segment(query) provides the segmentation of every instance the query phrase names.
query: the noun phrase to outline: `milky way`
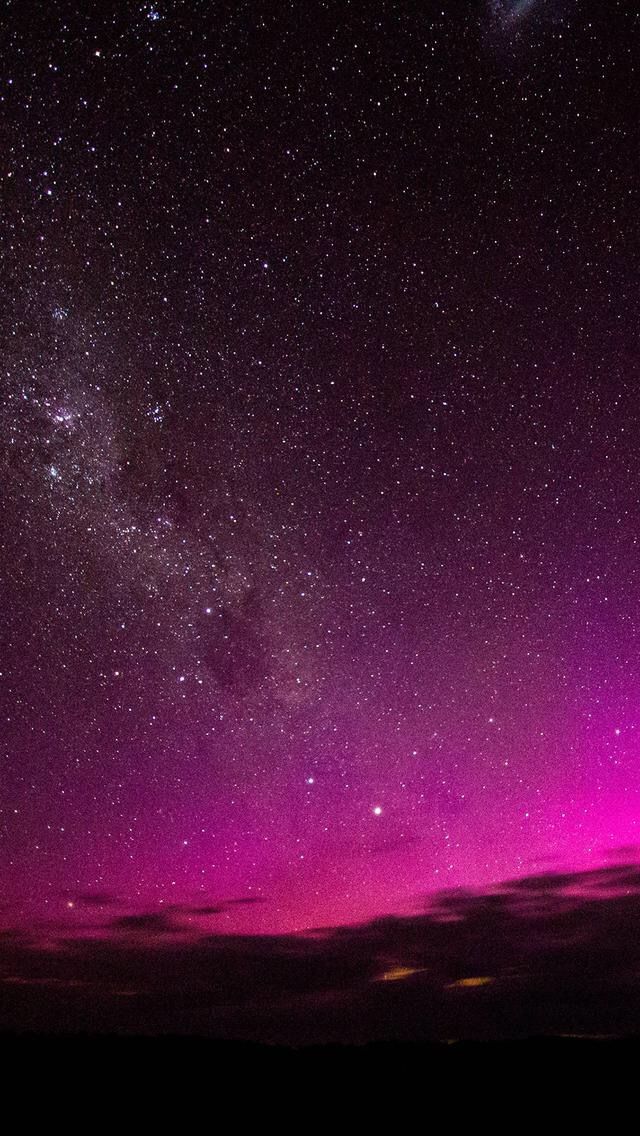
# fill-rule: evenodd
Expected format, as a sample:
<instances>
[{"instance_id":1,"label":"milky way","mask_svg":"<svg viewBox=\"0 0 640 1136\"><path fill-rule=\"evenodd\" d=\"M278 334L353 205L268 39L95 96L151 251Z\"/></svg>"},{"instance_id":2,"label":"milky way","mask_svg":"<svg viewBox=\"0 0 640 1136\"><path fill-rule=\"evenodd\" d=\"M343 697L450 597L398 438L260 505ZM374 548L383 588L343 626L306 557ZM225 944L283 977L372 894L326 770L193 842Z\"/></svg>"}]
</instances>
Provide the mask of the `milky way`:
<instances>
[{"instance_id":1,"label":"milky way","mask_svg":"<svg viewBox=\"0 0 640 1136\"><path fill-rule=\"evenodd\" d=\"M488 883L548 866L588 867L615 845L638 842L640 811L640 470L637 356L637 16L623 4L554 4L552 21L527 11L526 34L511 43L495 27L495 4L174 4L8 5L2 20L2 531L2 767L0 849L8 921L87 920L88 896L105 896L132 920L171 904L195 905L213 930L287 931L413 910L435 889Z\"/></svg>"}]
</instances>

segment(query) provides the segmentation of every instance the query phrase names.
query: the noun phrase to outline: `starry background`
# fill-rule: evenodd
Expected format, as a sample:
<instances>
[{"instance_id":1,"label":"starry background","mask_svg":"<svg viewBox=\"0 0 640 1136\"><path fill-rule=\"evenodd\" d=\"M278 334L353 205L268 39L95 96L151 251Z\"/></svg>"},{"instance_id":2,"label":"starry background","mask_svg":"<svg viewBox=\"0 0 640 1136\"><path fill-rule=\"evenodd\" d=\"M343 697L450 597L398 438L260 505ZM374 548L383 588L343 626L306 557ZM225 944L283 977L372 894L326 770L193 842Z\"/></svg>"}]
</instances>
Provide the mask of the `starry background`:
<instances>
[{"instance_id":1,"label":"starry background","mask_svg":"<svg viewBox=\"0 0 640 1136\"><path fill-rule=\"evenodd\" d=\"M41 4L21 1L3 7L1 49L2 618L0 854L6 903L23 921L67 917L118 901L127 911L190 903L215 930L286 931L411 910L434 888L487 884L550 864L580 868L639 835L640 403L637 372L638 256L637 13L618 2L276 3Z\"/></svg>"}]
</instances>

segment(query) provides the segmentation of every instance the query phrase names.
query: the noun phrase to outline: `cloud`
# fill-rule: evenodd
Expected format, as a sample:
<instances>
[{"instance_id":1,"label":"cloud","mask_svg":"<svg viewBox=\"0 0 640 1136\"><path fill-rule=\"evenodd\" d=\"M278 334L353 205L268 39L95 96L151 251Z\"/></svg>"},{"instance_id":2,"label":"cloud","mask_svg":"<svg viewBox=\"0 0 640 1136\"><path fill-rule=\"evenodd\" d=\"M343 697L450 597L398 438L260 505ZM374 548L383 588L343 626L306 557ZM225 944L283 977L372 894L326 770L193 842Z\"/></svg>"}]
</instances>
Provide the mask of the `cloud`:
<instances>
[{"instance_id":1,"label":"cloud","mask_svg":"<svg viewBox=\"0 0 640 1136\"><path fill-rule=\"evenodd\" d=\"M248 906L262 904L268 902L266 898L262 897L241 897L224 901L224 909L236 906Z\"/></svg>"},{"instance_id":2,"label":"cloud","mask_svg":"<svg viewBox=\"0 0 640 1136\"><path fill-rule=\"evenodd\" d=\"M122 903L116 895L108 892L87 892L74 897L75 904L80 907L96 908L101 909L118 906Z\"/></svg>"},{"instance_id":3,"label":"cloud","mask_svg":"<svg viewBox=\"0 0 640 1136\"><path fill-rule=\"evenodd\" d=\"M193 932L192 917L203 918L224 914L228 910L238 906L246 906L268 902L262 897L238 897L224 900L214 904L173 904L165 906L161 911L156 910L132 912L119 915L111 920L107 927L111 931L118 933L122 932L140 935L152 935L173 934L185 932ZM111 902L103 904L97 903L93 906L111 906Z\"/></svg>"},{"instance_id":4,"label":"cloud","mask_svg":"<svg viewBox=\"0 0 640 1136\"><path fill-rule=\"evenodd\" d=\"M640 860L640 844L627 844L616 847L607 850L606 854L606 858L619 863L621 861L635 862Z\"/></svg>"},{"instance_id":5,"label":"cloud","mask_svg":"<svg viewBox=\"0 0 640 1136\"><path fill-rule=\"evenodd\" d=\"M184 907L177 908L177 910L182 911L186 914L200 916L208 916L220 914L225 911L225 905L218 905L216 906ZM172 910L176 910L176 908L172 908Z\"/></svg>"},{"instance_id":6,"label":"cloud","mask_svg":"<svg viewBox=\"0 0 640 1136\"><path fill-rule=\"evenodd\" d=\"M108 927L116 931L123 931L136 934L151 935L165 934L175 932L176 926L170 912L149 912L145 913L124 915L112 920Z\"/></svg>"}]
</instances>

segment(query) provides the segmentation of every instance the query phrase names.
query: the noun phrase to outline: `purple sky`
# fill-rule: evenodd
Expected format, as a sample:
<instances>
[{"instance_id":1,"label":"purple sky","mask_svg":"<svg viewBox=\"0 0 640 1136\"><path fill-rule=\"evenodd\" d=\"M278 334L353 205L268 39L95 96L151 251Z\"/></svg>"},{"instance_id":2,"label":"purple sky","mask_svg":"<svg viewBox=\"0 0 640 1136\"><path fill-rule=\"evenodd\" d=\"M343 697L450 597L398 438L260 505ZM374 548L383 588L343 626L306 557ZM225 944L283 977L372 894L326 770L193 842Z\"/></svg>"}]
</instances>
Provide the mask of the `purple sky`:
<instances>
[{"instance_id":1,"label":"purple sky","mask_svg":"<svg viewBox=\"0 0 640 1136\"><path fill-rule=\"evenodd\" d=\"M109 895L129 913L181 904L224 908L205 917L211 930L282 932L419 909L428 891L600 863L609 848L639 841L640 419L637 367L637 104L633 92L637 17L625 4L543 4L296 4L120 3L81 12L65 3L4 14L2 210L1 567L2 580L0 856L8 922L87 921L86 893Z\"/></svg>"}]
</instances>

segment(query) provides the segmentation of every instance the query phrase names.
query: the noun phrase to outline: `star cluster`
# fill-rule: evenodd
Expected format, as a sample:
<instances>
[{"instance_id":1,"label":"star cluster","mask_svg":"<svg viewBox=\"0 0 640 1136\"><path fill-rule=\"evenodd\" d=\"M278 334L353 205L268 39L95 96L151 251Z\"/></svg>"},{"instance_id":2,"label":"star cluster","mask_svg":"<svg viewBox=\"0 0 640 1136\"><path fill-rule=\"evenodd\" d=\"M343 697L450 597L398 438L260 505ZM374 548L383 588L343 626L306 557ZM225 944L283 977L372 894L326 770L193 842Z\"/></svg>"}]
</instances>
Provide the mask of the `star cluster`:
<instances>
[{"instance_id":1,"label":"star cluster","mask_svg":"<svg viewBox=\"0 0 640 1136\"><path fill-rule=\"evenodd\" d=\"M407 4L127 3L8 5L3 20L2 138L2 451L1 852L8 903L26 919L79 915L76 895L116 894L128 905L208 903L217 929L287 931L414 908L426 892L526 873L541 863L588 864L608 847L637 840L639 811L640 482L637 359L637 16L624 4Z\"/></svg>"}]
</instances>

